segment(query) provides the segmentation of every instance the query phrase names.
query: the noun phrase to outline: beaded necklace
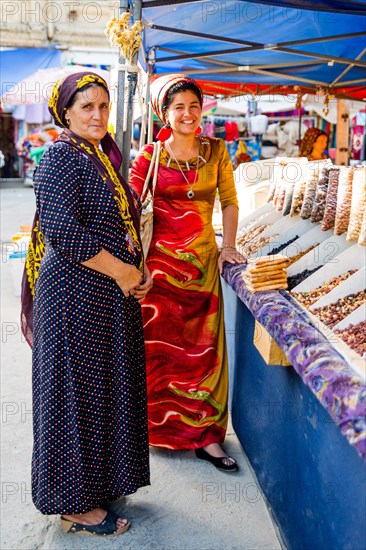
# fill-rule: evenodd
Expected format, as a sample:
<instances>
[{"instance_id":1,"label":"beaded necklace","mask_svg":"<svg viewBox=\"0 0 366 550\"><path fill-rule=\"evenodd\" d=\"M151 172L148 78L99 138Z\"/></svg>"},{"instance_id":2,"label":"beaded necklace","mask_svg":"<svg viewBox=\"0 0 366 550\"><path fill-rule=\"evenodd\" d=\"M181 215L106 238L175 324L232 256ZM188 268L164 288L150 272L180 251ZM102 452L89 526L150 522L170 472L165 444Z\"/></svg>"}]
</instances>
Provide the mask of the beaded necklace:
<instances>
[{"instance_id":1,"label":"beaded necklace","mask_svg":"<svg viewBox=\"0 0 366 550\"><path fill-rule=\"evenodd\" d=\"M173 157L181 173L189 188L189 189L186 194L189 199L191 199L194 197L194 193L193 188L196 183L198 179L198 169L200 156L198 155L197 159L196 172L195 177L193 183L190 183L188 179L185 175L169 143L167 141L166 143L167 147L168 145L169 151ZM188 161L187 163L187 169L189 168Z\"/></svg>"}]
</instances>

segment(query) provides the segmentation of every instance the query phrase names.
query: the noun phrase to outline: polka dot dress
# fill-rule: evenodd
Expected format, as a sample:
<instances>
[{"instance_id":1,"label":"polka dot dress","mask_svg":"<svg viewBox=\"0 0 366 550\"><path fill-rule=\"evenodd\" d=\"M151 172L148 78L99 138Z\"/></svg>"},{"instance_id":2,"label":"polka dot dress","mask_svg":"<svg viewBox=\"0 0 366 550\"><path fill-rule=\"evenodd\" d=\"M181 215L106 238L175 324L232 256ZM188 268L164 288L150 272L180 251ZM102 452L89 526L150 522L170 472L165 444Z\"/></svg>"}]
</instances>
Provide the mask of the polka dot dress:
<instances>
[{"instance_id":1,"label":"polka dot dress","mask_svg":"<svg viewBox=\"0 0 366 550\"><path fill-rule=\"evenodd\" d=\"M71 514L84 513L100 505L102 501L133 493L140 487L149 484L149 476L144 341L140 305L133 297L126 298L113 279L81 265L104 248L126 263L137 264L131 241L110 191L88 158L65 143L57 143L46 152L36 172L34 186L40 218L40 229L45 234L46 248L36 286L34 309L33 382L34 440L32 467L32 494L35 505L43 514Z\"/></svg>"}]
</instances>

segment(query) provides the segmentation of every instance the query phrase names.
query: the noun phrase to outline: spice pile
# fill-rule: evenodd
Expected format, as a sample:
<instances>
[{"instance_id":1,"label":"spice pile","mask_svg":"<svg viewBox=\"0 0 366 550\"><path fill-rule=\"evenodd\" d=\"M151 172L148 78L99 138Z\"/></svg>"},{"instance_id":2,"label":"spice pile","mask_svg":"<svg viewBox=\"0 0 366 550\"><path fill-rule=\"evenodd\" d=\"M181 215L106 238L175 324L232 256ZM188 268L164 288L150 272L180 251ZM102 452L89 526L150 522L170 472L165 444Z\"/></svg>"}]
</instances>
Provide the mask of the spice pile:
<instances>
[{"instance_id":1,"label":"spice pile","mask_svg":"<svg viewBox=\"0 0 366 550\"><path fill-rule=\"evenodd\" d=\"M289 258L280 254L274 255L264 256L255 259L251 258L248 261L248 267L242 276L248 289L253 293L261 291L285 289L287 288L287 279L286 268L289 264Z\"/></svg>"},{"instance_id":2,"label":"spice pile","mask_svg":"<svg viewBox=\"0 0 366 550\"><path fill-rule=\"evenodd\" d=\"M306 292L305 291L299 292L294 292L293 295L297 300L307 308L314 304L320 298L328 293L332 290L342 282L359 270L355 269L347 272L341 275L334 277L328 281L324 282L323 284L316 288ZM289 287L291 291L290 282L291 277L288 277ZM294 288L295 285L291 288Z\"/></svg>"},{"instance_id":3,"label":"spice pile","mask_svg":"<svg viewBox=\"0 0 366 550\"><path fill-rule=\"evenodd\" d=\"M337 330L333 331L352 349L362 357L366 355L366 321L363 321L355 325L351 324L346 329L342 330Z\"/></svg>"},{"instance_id":4,"label":"spice pile","mask_svg":"<svg viewBox=\"0 0 366 550\"><path fill-rule=\"evenodd\" d=\"M348 295L340 299L336 302L329 304L325 306L316 308L312 311L316 317L317 317L328 327L332 328L356 309L364 303L366 302L366 290L363 290L356 293Z\"/></svg>"},{"instance_id":5,"label":"spice pile","mask_svg":"<svg viewBox=\"0 0 366 550\"><path fill-rule=\"evenodd\" d=\"M324 265L319 264L321 265L319 265L312 269L306 269L303 271L297 274L288 277L288 289L291 290L301 283L304 280L314 273Z\"/></svg>"}]
</instances>

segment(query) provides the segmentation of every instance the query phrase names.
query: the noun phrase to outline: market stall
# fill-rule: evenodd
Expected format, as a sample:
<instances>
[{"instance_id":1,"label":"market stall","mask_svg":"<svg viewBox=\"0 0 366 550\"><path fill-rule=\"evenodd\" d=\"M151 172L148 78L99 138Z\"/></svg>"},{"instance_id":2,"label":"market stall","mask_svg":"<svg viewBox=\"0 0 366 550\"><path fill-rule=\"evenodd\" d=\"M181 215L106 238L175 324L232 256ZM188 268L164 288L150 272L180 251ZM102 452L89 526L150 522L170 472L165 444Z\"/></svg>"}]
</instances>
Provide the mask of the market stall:
<instances>
[{"instance_id":1,"label":"market stall","mask_svg":"<svg viewBox=\"0 0 366 550\"><path fill-rule=\"evenodd\" d=\"M346 298L354 290L361 293L355 300L363 300L365 248L347 231L351 221L343 217L341 205L352 193L353 174L349 166L350 99L365 100L364 80L365 50L360 42L366 33L366 2L316 2L305 2L265 0L258 2L227 1L223 2L142 2L143 50L140 61L152 78L168 72L184 72L199 80L206 94L212 97L272 94L296 94L302 107L307 95L321 106L321 112L329 112L332 99L337 102L335 162L346 170L327 179L320 177L325 166L318 165L297 182L272 167L286 161L285 155L262 163L257 172L241 164L237 174L240 220L238 243L251 258L282 252L292 258L285 277L293 286L291 290L265 290L251 277L252 289L243 276L249 266L228 267L224 270L226 321L232 392L230 398L234 428L250 460L287 545L290 549L363 548L366 537L364 520L365 498L365 396L364 359L350 345L352 339L361 340L349 327L364 322L364 303L337 321L338 327L327 327L324 321L331 308L322 311L322 319L316 317L315 311L306 308L299 298L301 292L329 283L345 293L344 309L350 306ZM250 188L260 190L260 200L247 201ZM331 193L327 205L320 200L328 197L328 188L339 191L338 202ZM253 229L250 239L244 239L244 232ZM336 331L349 331L343 338ZM267 204L268 192L275 193ZM283 282L283 272L277 277Z\"/></svg>"},{"instance_id":2,"label":"market stall","mask_svg":"<svg viewBox=\"0 0 366 550\"><path fill-rule=\"evenodd\" d=\"M224 272L227 327L231 350L232 408L233 426L241 441L291 548L311 548L322 548L362 548L365 532L363 519L366 447L365 413L366 377L366 258L365 250L366 166L336 167L328 161L309 162L299 158L300 177L292 178L284 160L278 166L268 190L266 204L240 219L237 245L249 259L245 265L226 267ZM276 272L273 266L253 268L268 257L285 261Z\"/></svg>"}]
</instances>

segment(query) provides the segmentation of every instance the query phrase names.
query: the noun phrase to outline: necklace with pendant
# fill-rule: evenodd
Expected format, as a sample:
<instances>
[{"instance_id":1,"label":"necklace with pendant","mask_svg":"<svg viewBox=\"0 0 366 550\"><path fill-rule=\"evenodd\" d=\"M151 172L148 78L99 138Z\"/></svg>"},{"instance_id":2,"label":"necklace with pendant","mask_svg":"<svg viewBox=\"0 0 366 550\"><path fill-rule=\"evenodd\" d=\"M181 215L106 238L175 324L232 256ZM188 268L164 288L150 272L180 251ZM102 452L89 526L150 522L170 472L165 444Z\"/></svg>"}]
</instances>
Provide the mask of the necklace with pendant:
<instances>
[{"instance_id":1,"label":"necklace with pendant","mask_svg":"<svg viewBox=\"0 0 366 550\"><path fill-rule=\"evenodd\" d=\"M183 171L180 166L180 164L177 159L169 143L167 141L166 144L169 147L169 151L172 155L181 173L189 188L189 189L186 194L189 199L193 198L195 194L193 190L193 188L197 181L198 177L198 169L200 156L198 155L197 159L196 172L195 177L193 183L190 183L188 179L185 175ZM191 170L190 169L188 162L186 162L187 168L187 170Z\"/></svg>"}]
</instances>

